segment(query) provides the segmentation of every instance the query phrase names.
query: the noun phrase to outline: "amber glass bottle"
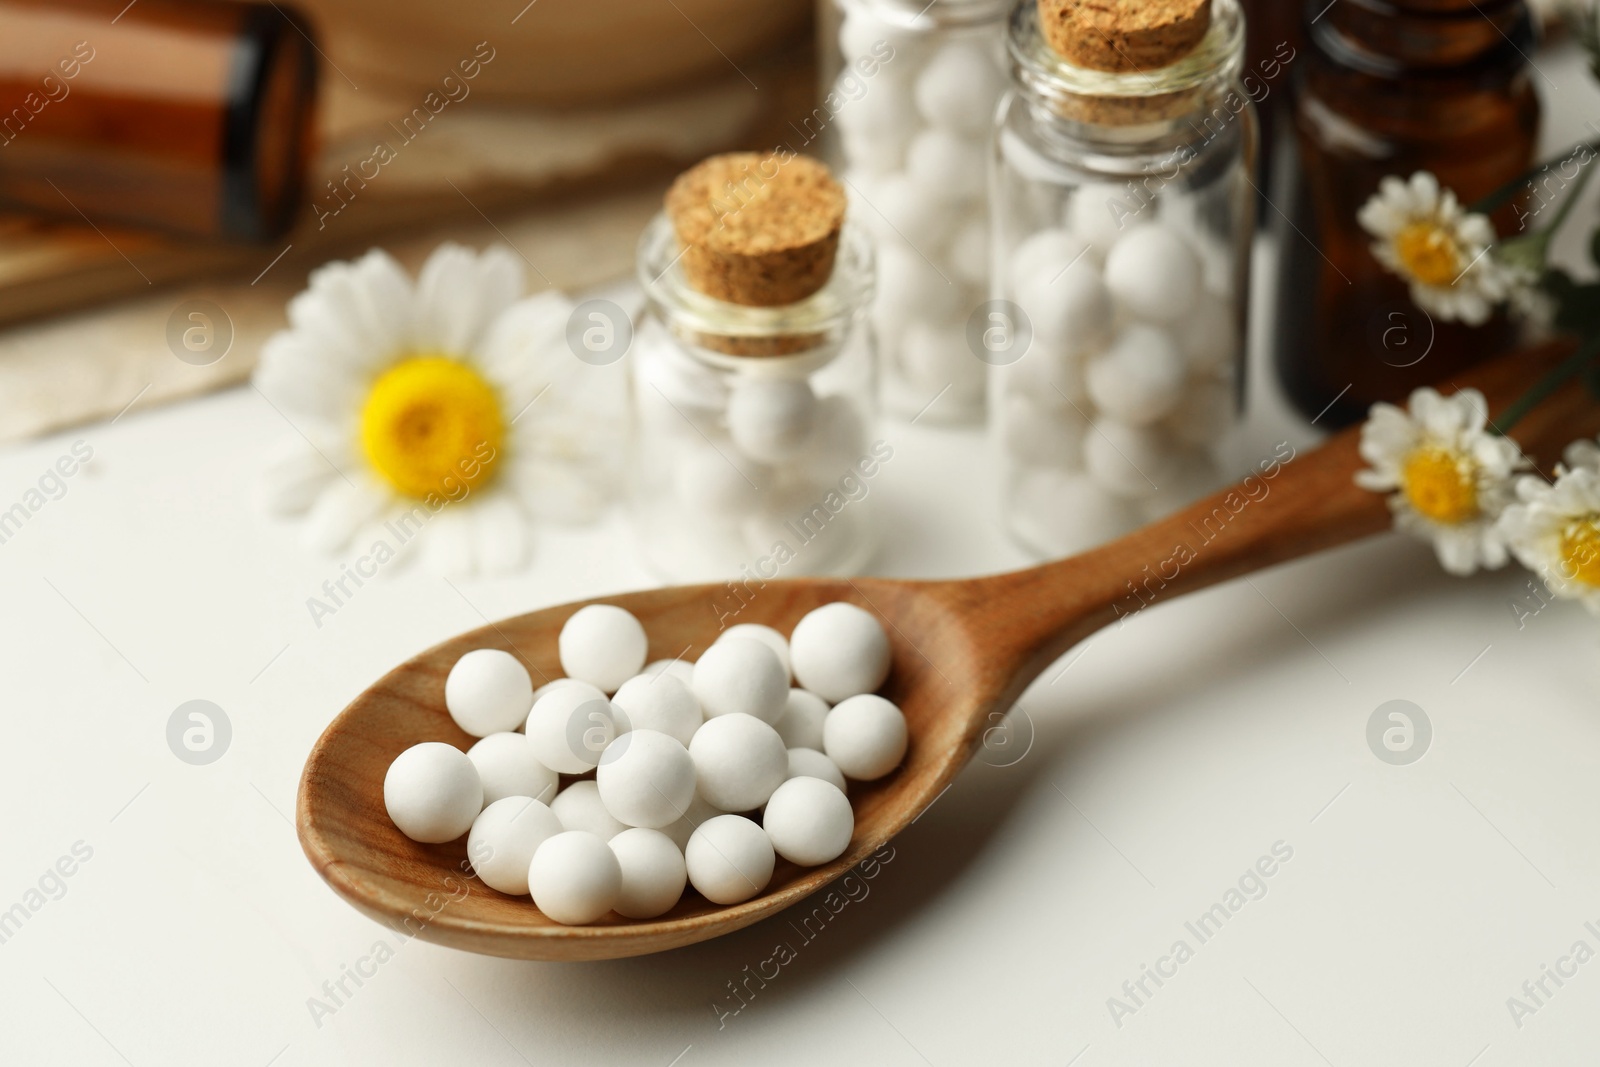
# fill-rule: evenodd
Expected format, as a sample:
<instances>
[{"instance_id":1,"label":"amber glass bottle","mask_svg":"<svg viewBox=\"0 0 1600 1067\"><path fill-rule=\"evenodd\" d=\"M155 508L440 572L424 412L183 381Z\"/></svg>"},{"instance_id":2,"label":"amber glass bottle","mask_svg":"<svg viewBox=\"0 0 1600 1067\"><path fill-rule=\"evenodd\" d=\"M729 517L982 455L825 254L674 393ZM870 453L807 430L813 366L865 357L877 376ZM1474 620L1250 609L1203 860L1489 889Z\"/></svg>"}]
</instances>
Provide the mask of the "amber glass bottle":
<instances>
[{"instance_id":1,"label":"amber glass bottle","mask_svg":"<svg viewBox=\"0 0 1600 1067\"><path fill-rule=\"evenodd\" d=\"M1511 180L1531 166L1541 112L1528 72L1534 37L1529 10L1520 0L1311 0L1305 9L1307 43L1295 79L1294 124L1300 151L1285 210L1295 225L1283 228L1276 358L1281 382L1292 404L1323 427L1357 422L1375 400L1402 401L1415 386L1434 382L1507 348L1515 339L1514 327L1502 312L1480 327L1434 321L1410 301L1406 285L1376 262L1356 214L1384 177L1429 170L1468 205ZM1503 236L1515 230L1515 207L1506 207L1494 220Z\"/></svg>"},{"instance_id":2,"label":"amber glass bottle","mask_svg":"<svg viewBox=\"0 0 1600 1067\"><path fill-rule=\"evenodd\" d=\"M141 225L203 237L250 240L275 236L287 228L303 191L316 75L315 54L307 28L286 4L168 0L0 0L0 205L93 222Z\"/></svg>"}]
</instances>

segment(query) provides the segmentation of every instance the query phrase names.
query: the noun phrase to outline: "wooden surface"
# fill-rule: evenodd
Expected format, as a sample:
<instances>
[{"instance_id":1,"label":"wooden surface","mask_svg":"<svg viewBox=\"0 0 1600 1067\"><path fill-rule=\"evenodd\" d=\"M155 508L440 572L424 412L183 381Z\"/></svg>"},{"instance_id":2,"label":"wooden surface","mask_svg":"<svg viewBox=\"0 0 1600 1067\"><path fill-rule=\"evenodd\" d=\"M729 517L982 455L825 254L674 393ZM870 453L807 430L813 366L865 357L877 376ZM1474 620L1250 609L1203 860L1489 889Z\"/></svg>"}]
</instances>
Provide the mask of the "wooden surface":
<instances>
[{"instance_id":1,"label":"wooden surface","mask_svg":"<svg viewBox=\"0 0 1600 1067\"><path fill-rule=\"evenodd\" d=\"M1130 582L1142 582L1183 542L1194 546L1193 557L1153 597L1155 602L1387 529L1390 521L1384 497L1356 488L1358 427L1286 463L1249 505L1233 511L1226 491L1091 553L1009 574L957 582L911 582L871 579L774 582L756 590L736 621L767 623L787 633L807 610L836 599L857 603L886 621L892 647L892 672L882 692L904 709L912 737L907 757L897 772L875 783L851 783L857 825L847 854L825 867L801 869L780 861L764 895L731 908L710 905L691 890L671 913L657 920L631 921L613 917L592 926L564 927L547 921L527 899L499 895L465 874L465 839L433 847L409 841L392 826L382 806L382 780L392 758L414 743L438 739L464 748L473 740L455 726L443 706L443 684L451 664L470 648L497 647L521 656L538 682L558 675L556 638L562 624L581 604L564 605L493 624L430 649L386 675L342 712L318 741L306 765L298 794L297 825L306 855L329 885L367 915L420 937L470 951L518 958L576 960L640 955L683 946L738 929L801 901L870 855L934 802L977 747L993 713L1007 711L1031 680L1066 649L1132 609ZM651 637L650 657L696 656L715 638L728 593L725 586L698 586L600 599L635 612ZM1572 387L1527 419L1513 435L1546 471L1568 441L1600 430L1600 403ZM1495 412L1570 349L1552 345L1498 362L1455 383L1483 387ZM1232 516L1209 542L1197 537L1197 524L1220 507Z\"/></svg>"}]
</instances>

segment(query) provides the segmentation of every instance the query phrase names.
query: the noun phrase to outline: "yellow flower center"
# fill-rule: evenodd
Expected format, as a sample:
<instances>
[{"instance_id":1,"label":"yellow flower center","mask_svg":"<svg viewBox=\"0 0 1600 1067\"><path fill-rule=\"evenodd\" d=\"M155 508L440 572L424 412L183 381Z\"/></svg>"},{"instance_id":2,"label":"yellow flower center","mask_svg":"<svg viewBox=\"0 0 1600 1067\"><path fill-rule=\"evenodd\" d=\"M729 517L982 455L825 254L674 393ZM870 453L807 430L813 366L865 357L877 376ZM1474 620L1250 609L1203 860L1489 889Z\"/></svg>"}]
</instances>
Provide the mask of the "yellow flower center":
<instances>
[{"instance_id":1,"label":"yellow flower center","mask_svg":"<svg viewBox=\"0 0 1600 1067\"><path fill-rule=\"evenodd\" d=\"M1454 236L1434 221L1423 220L1409 223L1395 236L1394 243L1396 254L1403 268L1410 276L1426 285L1437 287L1450 287L1459 275L1460 250Z\"/></svg>"},{"instance_id":2,"label":"yellow flower center","mask_svg":"<svg viewBox=\"0 0 1600 1067\"><path fill-rule=\"evenodd\" d=\"M1562 532L1560 550L1565 575L1592 587L1600 588L1600 513L1573 520Z\"/></svg>"},{"instance_id":3,"label":"yellow flower center","mask_svg":"<svg viewBox=\"0 0 1600 1067\"><path fill-rule=\"evenodd\" d=\"M1409 503L1419 514L1438 523L1452 525L1476 518L1479 512L1478 494L1471 461L1459 453L1437 445L1425 445L1412 452L1403 463L1401 474L1402 490Z\"/></svg>"},{"instance_id":4,"label":"yellow flower center","mask_svg":"<svg viewBox=\"0 0 1600 1067\"><path fill-rule=\"evenodd\" d=\"M504 428L499 401L492 387L472 367L441 355L425 354L404 359L388 369L374 382L362 410L360 432L362 448L373 468L399 493L420 499L436 493L457 499L460 485L475 489L489 479L502 444Z\"/></svg>"}]
</instances>

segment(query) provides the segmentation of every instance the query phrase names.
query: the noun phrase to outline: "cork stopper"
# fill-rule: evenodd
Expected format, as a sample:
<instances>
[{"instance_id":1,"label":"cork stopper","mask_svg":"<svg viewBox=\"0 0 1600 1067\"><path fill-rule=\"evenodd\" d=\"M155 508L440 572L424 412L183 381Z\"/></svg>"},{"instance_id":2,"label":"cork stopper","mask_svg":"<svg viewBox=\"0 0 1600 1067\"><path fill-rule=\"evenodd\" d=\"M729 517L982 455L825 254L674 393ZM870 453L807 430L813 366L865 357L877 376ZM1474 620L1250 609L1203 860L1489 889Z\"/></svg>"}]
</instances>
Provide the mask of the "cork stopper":
<instances>
[{"instance_id":1,"label":"cork stopper","mask_svg":"<svg viewBox=\"0 0 1600 1067\"><path fill-rule=\"evenodd\" d=\"M690 286L710 297L750 307L779 307L804 300L825 286L832 274L846 208L846 196L825 165L809 157L784 151L776 153L732 153L710 157L679 176L666 194L665 210L684 249L680 263Z\"/></svg>"},{"instance_id":2,"label":"cork stopper","mask_svg":"<svg viewBox=\"0 0 1600 1067\"><path fill-rule=\"evenodd\" d=\"M1147 72L1173 64L1193 50L1205 37L1211 22L1211 0L1039 0L1038 9L1042 29L1050 48L1076 66L1114 73Z\"/></svg>"}]
</instances>

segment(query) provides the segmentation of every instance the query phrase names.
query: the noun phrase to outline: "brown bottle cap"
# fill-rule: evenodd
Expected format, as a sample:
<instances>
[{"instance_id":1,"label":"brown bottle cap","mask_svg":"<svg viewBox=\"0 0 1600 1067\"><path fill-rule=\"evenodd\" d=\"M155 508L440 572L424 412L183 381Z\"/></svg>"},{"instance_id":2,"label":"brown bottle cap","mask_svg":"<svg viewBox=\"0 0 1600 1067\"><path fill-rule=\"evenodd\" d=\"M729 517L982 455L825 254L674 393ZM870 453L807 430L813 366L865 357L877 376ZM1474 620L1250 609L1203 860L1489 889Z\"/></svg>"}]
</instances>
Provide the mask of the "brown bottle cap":
<instances>
[{"instance_id":1,"label":"brown bottle cap","mask_svg":"<svg viewBox=\"0 0 1600 1067\"><path fill-rule=\"evenodd\" d=\"M747 306L776 307L798 302L820 290L832 275L846 207L846 194L825 166L812 158L783 150L775 153L742 152L710 157L679 176L666 194L665 208L684 250L680 263L692 288L718 299Z\"/></svg>"},{"instance_id":2,"label":"brown bottle cap","mask_svg":"<svg viewBox=\"0 0 1600 1067\"><path fill-rule=\"evenodd\" d=\"M1149 71L1171 65L1195 49L1210 28L1211 0L1039 0L1038 11L1043 33L1052 50L1079 67L1117 73Z\"/></svg>"}]
</instances>

